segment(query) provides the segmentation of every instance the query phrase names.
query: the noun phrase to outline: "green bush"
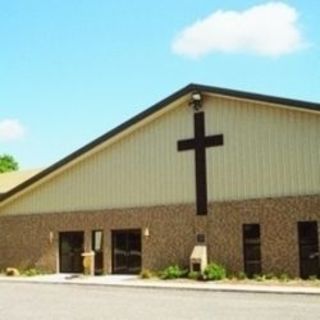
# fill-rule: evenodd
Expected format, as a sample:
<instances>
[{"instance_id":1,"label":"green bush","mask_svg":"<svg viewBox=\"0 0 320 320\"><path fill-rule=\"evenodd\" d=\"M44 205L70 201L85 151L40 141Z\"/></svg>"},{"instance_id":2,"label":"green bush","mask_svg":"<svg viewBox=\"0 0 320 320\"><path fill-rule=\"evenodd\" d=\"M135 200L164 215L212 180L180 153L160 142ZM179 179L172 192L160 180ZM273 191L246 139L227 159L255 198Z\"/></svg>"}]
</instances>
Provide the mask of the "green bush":
<instances>
[{"instance_id":1,"label":"green bush","mask_svg":"<svg viewBox=\"0 0 320 320\"><path fill-rule=\"evenodd\" d=\"M24 276L30 277L40 275L46 274L47 273L43 270L38 268L28 268L30 269L26 269L21 271L21 275Z\"/></svg>"},{"instance_id":2,"label":"green bush","mask_svg":"<svg viewBox=\"0 0 320 320\"><path fill-rule=\"evenodd\" d=\"M193 272L189 272L188 274L188 278L194 280L199 280L203 277L202 276L201 272L191 271Z\"/></svg>"},{"instance_id":3,"label":"green bush","mask_svg":"<svg viewBox=\"0 0 320 320\"><path fill-rule=\"evenodd\" d=\"M279 280L283 282L288 282L290 279L289 275L286 273L281 273L278 277Z\"/></svg>"},{"instance_id":4,"label":"green bush","mask_svg":"<svg viewBox=\"0 0 320 320\"><path fill-rule=\"evenodd\" d=\"M222 265L215 263L211 263L205 268L203 276L204 280L221 280L225 278L226 278L226 270Z\"/></svg>"},{"instance_id":5,"label":"green bush","mask_svg":"<svg viewBox=\"0 0 320 320\"><path fill-rule=\"evenodd\" d=\"M160 278L163 279L174 279L181 278L187 276L188 271L180 268L178 265L172 265L163 270L160 274Z\"/></svg>"}]
</instances>

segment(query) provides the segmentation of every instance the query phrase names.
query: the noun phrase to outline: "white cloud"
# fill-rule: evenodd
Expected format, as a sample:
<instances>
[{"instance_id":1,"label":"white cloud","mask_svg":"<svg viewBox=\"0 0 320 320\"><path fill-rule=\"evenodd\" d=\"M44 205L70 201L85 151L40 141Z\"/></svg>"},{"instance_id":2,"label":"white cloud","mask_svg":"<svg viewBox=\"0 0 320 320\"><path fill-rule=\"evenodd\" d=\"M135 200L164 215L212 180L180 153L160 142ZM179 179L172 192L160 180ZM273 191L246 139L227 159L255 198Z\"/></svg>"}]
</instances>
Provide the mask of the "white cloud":
<instances>
[{"instance_id":1,"label":"white cloud","mask_svg":"<svg viewBox=\"0 0 320 320\"><path fill-rule=\"evenodd\" d=\"M25 134L25 129L18 119L5 119L4 120L0 120L0 141L6 142L9 141L17 140L23 138Z\"/></svg>"},{"instance_id":2,"label":"white cloud","mask_svg":"<svg viewBox=\"0 0 320 320\"><path fill-rule=\"evenodd\" d=\"M216 11L209 16L184 29L177 37L172 44L172 49L174 53L192 58L198 58L205 55L216 52L233 53L248 53L266 56L271 56L275 57L291 53L299 49L304 45L301 33L297 24L298 16L296 9L282 2L271 2L265 4L254 6L244 11L226 11L220 10Z\"/></svg>"}]
</instances>

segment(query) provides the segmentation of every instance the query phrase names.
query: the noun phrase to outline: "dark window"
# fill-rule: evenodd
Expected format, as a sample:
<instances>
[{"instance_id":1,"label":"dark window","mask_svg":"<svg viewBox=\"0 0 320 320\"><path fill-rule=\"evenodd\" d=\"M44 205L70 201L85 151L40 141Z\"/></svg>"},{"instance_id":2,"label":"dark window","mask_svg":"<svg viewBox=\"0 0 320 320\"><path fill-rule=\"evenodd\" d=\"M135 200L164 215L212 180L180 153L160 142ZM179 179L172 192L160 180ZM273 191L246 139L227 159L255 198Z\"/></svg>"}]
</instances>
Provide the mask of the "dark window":
<instances>
[{"instance_id":1,"label":"dark window","mask_svg":"<svg viewBox=\"0 0 320 320\"><path fill-rule=\"evenodd\" d=\"M261 274L261 252L260 229L260 224L243 224L243 238L244 260L244 270L248 277L255 275Z\"/></svg>"},{"instance_id":2,"label":"dark window","mask_svg":"<svg viewBox=\"0 0 320 320\"><path fill-rule=\"evenodd\" d=\"M300 266L300 274L301 278L307 279L311 276L320 276L319 246L318 241L318 226L316 221L304 221L302 222L298 222L298 232L299 244Z\"/></svg>"},{"instance_id":3,"label":"dark window","mask_svg":"<svg viewBox=\"0 0 320 320\"><path fill-rule=\"evenodd\" d=\"M81 255L84 250L84 233L79 231L72 231L68 232L59 232L59 245L60 267L60 273L83 273L83 265L82 263L83 259Z\"/></svg>"},{"instance_id":4,"label":"dark window","mask_svg":"<svg viewBox=\"0 0 320 320\"><path fill-rule=\"evenodd\" d=\"M197 234L196 241L197 239L197 243L201 244L205 243L205 235L203 234Z\"/></svg>"},{"instance_id":5,"label":"dark window","mask_svg":"<svg viewBox=\"0 0 320 320\"><path fill-rule=\"evenodd\" d=\"M141 230L113 230L112 233L112 255L113 273L118 274L139 274L141 270L142 262L142 255Z\"/></svg>"}]
</instances>

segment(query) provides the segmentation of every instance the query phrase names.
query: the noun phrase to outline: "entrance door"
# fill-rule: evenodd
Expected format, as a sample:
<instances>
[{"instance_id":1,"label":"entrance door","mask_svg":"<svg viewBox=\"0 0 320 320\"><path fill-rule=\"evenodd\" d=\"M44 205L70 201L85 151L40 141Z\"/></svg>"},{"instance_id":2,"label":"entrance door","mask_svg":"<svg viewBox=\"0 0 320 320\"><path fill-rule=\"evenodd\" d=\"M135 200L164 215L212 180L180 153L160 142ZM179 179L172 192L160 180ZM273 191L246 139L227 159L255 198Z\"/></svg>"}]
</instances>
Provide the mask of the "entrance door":
<instances>
[{"instance_id":1,"label":"entrance door","mask_svg":"<svg viewBox=\"0 0 320 320\"><path fill-rule=\"evenodd\" d=\"M60 273L83 273L83 267L81 254L83 253L84 249L84 232L61 232L59 235L59 241Z\"/></svg>"},{"instance_id":2,"label":"entrance door","mask_svg":"<svg viewBox=\"0 0 320 320\"><path fill-rule=\"evenodd\" d=\"M117 230L112 232L112 239L113 257L112 261L113 269L113 273L120 274L138 274L141 270L141 230Z\"/></svg>"},{"instance_id":3,"label":"entrance door","mask_svg":"<svg viewBox=\"0 0 320 320\"><path fill-rule=\"evenodd\" d=\"M300 274L301 278L306 279L312 276L319 276L320 274L319 256L318 233L318 227L316 221L308 221L304 222L298 222L299 251L300 257Z\"/></svg>"}]
</instances>

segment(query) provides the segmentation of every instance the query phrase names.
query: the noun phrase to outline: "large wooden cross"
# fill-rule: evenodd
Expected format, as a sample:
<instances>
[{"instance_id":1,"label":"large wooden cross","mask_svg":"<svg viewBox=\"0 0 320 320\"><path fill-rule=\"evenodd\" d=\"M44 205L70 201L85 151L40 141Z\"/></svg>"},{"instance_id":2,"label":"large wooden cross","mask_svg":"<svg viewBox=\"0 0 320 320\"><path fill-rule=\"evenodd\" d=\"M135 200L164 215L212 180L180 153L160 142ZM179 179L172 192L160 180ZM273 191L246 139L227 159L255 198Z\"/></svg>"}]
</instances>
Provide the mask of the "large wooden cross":
<instances>
[{"instance_id":1,"label":"large wooden cross","mask_svg":"<svg viewBox=\"0 0 320 320\"><path fill-rule=\"evenodd\" d=\"M223 136L222 134L210 136L205 136L205 121L203 112L198 112L194 114L194 138L185 140L180 140L177 145L178 151L195 150L195 165L196 187L196 193L197 215L207 215L207 193L206 170L206 147L212 147L219 146L223 145Z\"/></svg>"}]
</instances>

